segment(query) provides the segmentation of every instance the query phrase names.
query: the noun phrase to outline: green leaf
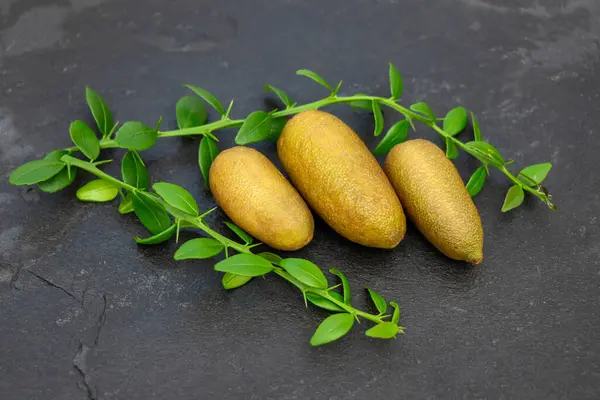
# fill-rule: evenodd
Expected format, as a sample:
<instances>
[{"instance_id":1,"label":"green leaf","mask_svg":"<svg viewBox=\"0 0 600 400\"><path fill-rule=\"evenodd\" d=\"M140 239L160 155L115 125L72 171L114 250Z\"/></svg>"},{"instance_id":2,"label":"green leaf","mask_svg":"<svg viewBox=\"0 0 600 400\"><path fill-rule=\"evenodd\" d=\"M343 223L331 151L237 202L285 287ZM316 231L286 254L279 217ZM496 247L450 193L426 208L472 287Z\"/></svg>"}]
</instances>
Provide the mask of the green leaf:
<instances>
[{"instance_id":1,"label":"green leaf","mask_svg":"<svg viewBox=\"0 0 600 400\"><path fill-rule=\"evenodd\" d=\"M157 139L158 134L156 130L140 122L130 121L122 125L119 129L116 134L115 140L118 146L122 148L126 148L132 150L144 150L153 146Z\"/></svg>"},{"instance_id":2,"label":"green leaf","mask_svg":"<svg viewBox=\"0 0 600 400\"><path fill-rule=\"evenodd\" d=\"M209 187L209 174L210 168L215 158L216 158L220 151L216 142L212 139L210 137L204 136L200 142L199 146L198 155L198 162L204 181L206 187Z\"/></svg>"},{"instance_id":3,"label":"green leaf","mask_svg":"<svg viewBox=\"0 0 600 400\"><path fill-rule=\"evenodd\" d=\"M521 205L524 200L524 192L521 186L517 185L513 185L508 191L503 205L501 211L506 212L515 208Z\"/></svg>"},{"instance_id":4,"label":"green leaf","mask_svg":"<svg viewBox=\"0 0 600 400\"><path fill-rule=\"evenodd\" d=\"M59 173L65 166L64 162L47 160L34 160L20 166L13 171L10 176L9 182L14 185L26 185L38 183L49 179Z\"/></svg>"},{"instance_id":5,"label":"green leaf","mask_svg":"<svg viewBox=\"0 0 600 400\"><path fill-rule=\"evenodd\" d=\"M340 90L343 83L343 82L344 81L340 80L333 91L333 95L337 95L339 93L339 89Z\"/></svg>"},{"instance_id":6,"label":"green leaf","mask_svg":"<svg viewBox=\"0 0 600 400\"><path fill-rule=\"evenodd\" d=\"M164 231L171 226L171 219L163 206L151 195L147 193L139 191L135 191L132 197L132 203L135 214L148 231L155 235Z\"/></svg>"},{"instance_id":7,"label":"green leaf","mask_svg":"<svg viewBox=\"0 0 600 400\"><path fill-rule=\"evenodd\" d=\"M409 125L408 121L402 120L395 124L389 129L384 137L381 141L376 147L373 151L374 154L386 154L396 145L405 141L408 135L408 131Z\"/></svg>"},{"instance_id":8,"label":"green leaf","mask_svg":"<svg viewBox=\"0 0 600 400\"><path fill-rule=\"evenodd\" d=\"M224 250L224 245L220 242L214 239L208 238L197 238L185 242L176 252L174 256L174 260L197 259L203 259L215 256Z\"/></svg>"},{"instance_id":9,"label":"green leaf","mask_svg":"<svg viewBox=\"0 0 600 400\"><path fill-rule=\"evenodd\" d=\"M281 266L293 277L304 284L314 288L325 289L329 286L326 278L320 268L308 260L297 258L288 258L281 261Z\"/></svg>"},{"instance_id":10,"label":"green leaf","mask_svg":"<svg viewBox=\"0 0 600 400\"><path fill-rule=\"evenodd\" d=\"M177 185L165 182L158 182L152 186L158 195L163 198L164 201L171 206L183 212L193 216L198 216L199 210L197 203L191 194L185 189Z\"/></svg>"},{"instance_id":11,"label":"green leaf","mask_svg":"<svg viewBox=\"0 0 600 400\"><path fill-rule=\"evenodd\" d=\"M86 157L93 161L99 156L100 148L99 141L94 132L82 121L78 120L71 123L69 131L72 141Z\"/></svg>"},{"instance_id":12,"label":"green leaf","mask_svg":"<svg viewBox=\"0 0 600 400\"><path fill-rule=\"evenodd\" d=\"M399 323L400 317L400 309L399 305L395 302L394 301L390 301L389 305L394 309L391 321L392 323L397 325Z\"/></svg>"},{"instance_id":13,"label":"green leaf","mask_svg":"<svg viewBox=\"0 0 600 400\"><path fill-rule=\"evenodd\" d=\"M466 188L471 197L475 197L482 189L486 181L487 177L486 169L483 165L476 170L470 178L466 185Z\"/></svg>"},{"instance_id":14,"label":"green leaf","mask_svg":"<svg viewBox=\"0 0 600 400\"><path fill-rule=\"evenodd\" d=\"M377 309L380 314L384 314L386 312L387 308L387 304L384 298L376 292L369 288L367 288L368 291L373 302Z\"/></svg>"},{"instance_id":15,"label":"green leaf","mask_svg":"<svg viewBox=\"0 0 600 400\"><path fill-rule=\"evenodd\" d=\"M354 100L356 101L352 101L348 104L355 109L361 109L369 111L372 111L372 102L369 100ZM358 93L351 97L362 96L369 96L366 94Z\"/></svg>"},{"instance_id":16,"label":"green leaf","mask_svg":"<svg viewBox=\"0 0 600 400\"><path fill-rule=\"evenodd\" d=\"M249 234L244 231L244 230L233 223L229 222L224 222L225 225L239 237L247 244L252 244L254 240Z\"/></svg>"},{"instance_id":17,"label":"green leaf","mask_svg":"<svg viewBox=\"0 0 600 400\"><path fill-rule=\"evenodd\" d=\"M372 100L372 110L374 117L374 126L375 124L374 132L374 136L377 136L376 137L380 135L383 129L384 125L384 120L381 108L380 108L379 104L376 100Z\"/></svg>"},{"instance_id":18,"label":"green leaf","mask_svg":"<svg viewBox=\"0 0 600 400\"><path fill-rule=\"evenodd\" d=\"M481 161L485 163L490 163L496 166L500 166L501 167L505 165L505 162L502 156L496 148L492 145L486 142L482 141L472 141L466 143L465 146L475 152L475 156Z\"/></svg>"},{"instance_id":19,"label":"green leaf","mask_svg":"<svg viewBox=\"0 0 600 400\"><path fill-rule=\"evenodd\" d=\"M343 290L343 300L345 304L350 304L351 302L351 290L347 277L340 271L336 269L330 269L329 272L334 275L338 276L341 281Z\"/></svg>"},{"instance_id":20,"label":"green leaf","mask_svg":"<svg viewBox=\"0 0 600 400\"><path fill-rule=\"evenodd\" d=\"M456 135L465 129L468 121L467 110L463 107L456 107L447 113L443 122L443 128L445 132L452 136Z\"/></svg>"},{"instance_id":21,"label":"green leaf","mask_svg":"<svg viewBox=\"0 0 600 400\"><path fill-rule=\"evenodd\" d=\"M225 273L222 279L222 285L225 289L230 290L242 286L248 282L252 279L252 277L236 275L231 273Z\"/></svg>"},{"instance_id":22,"label":"green leaf","mask_svg":"<svg viewBox=\"0 0 600 400\"><path fill-rule=\"evenodd\" d=\"M288 117L281 117L277 118L272 118L271 120L270 127L270 131L267 140L276 143L280 135L288 121Z\"/></svg>"},{"instance_id":23,"label":"green leaf","mask_svg":"<svg viewBox=\"0 0 600 400\"><path fill-rule=\"evenodd\" d=\"M121 200L121 202L118 208L119 213L122 214L127 214L134 211L133 206L132 199L133 195L131 193L127 193Z\"/></svg>"},{"instance_id":24,"label":"green leaf","mask_svg":"<svg viewBox=\"0 0 600 400\"><path fill-rule=\"evenodd\" d=\"M54 193L59 191L63 189L72 184L76 176L77 172L77 168L72 168L69 175L68 167L62 169L59 173L48 179L44 181L37 183L40 190L47 193ZM70 153L63 150L56 150L48 154L44 159L48 161L55 161L59 162L62 156Z\"/></svg>"},{"instance_id":25,"label":"green leaf","mask_svg":"<svg viewBox=\"0 0 600 400\"><path fill-rule=\"evenodd\" d=\"M398 325L392 322L383 322L376 325L365 332L366 335L370 337L384 339L390 339L394 338L397 334L399 330Z\"/></svg>"},{"instance_id":26,"label":"green leaf","mask_svg":"<svg viewBox=\"0 0 600 400\"><path fill-rule=\"evenodd\" d=\"M183 85L192 91L203 99L217 111L221 115L225 115L225 110L221 102L210 92L202 88L196 86L190 85Z\"/></svg>"},{"instance_id":27,"label":"green leaf","mask_svg":"<svg viewBox=\"0 0 600 400\"><path fill-rule=\"evenodd\" d=\"M529 166L525 168L519 172L518 179L525 184L529 186L536 186L542 183L546 178L552 167L552 163L542 163Z\"/></svg>"},{"instance_id":28,"label":"green leaf","mask_svg":"<svg viewBox=\"0 0 600 400\"><path fill-rule=\"evenodd\" d=\"M473 112L471 112L471 117L474 134L474 140L477 141L482 141L482 137L478 121L475 116Z\"/></svg>"},{"instance_id":29,"label":"green leaf","mask_svg":"<svg viewBox=\"0 0 600 400\"><path fill-rule=\"evenodd\" d=\"M135 150L131 150L126 152L122 159L121 168L122 176L124 182L139 189L147 190L149 187L149 182L150 180L148 172L145 166L141 162L139 156L135 155Z\"/></svg>"},{"instance_id":30,"label":"green leaf","mask_svg":"<svg viewBox=\"0 0 600 400\"><path fill-rule=\"evenodd\" d=\"M453 159L457 158L459 154L457 146L454 143L449 137L445 137L446 149L446 154L447 158L452 159Z\"/></svg>"},{"instance_id":31,"label":"green leaf","mask_svg":"<svg viewBox=\"0 0 600 400\"><path fill-rule=\"evenodd\" d=\"M334 90L331 85L330 85L321 77L316 73L312 71L305 69L301 69L296 72L297 75L308 77L317 83L326 88L331 92L332 92L333 94Z\"/></svg>"},{"instance_id":32,"label":"green leaf","mask_svg":"<svg viewBox=\"0 0 600 400\"><path fill-rule=\"evenodd\" d=\"M77 198L82 201L97 202L107 202L113 200L118 195L119 189L115 184L109 181L101 179L97 179L87 183L78 190L76 194Z\"/></svg>"},{"instance_id":33,"label":"green leaf","mask_svg":"<svg viewBox=\"0 0 600 400\"><path fill-rule=\"evenodd\" d=\"M112 114L110 110L103 99L97 92L90 88L86 86L86 100L92 114L99 130L103 136L107 136L110 132L113 127L113 123Z\"/></svg>"},{"instance_id":34,"label":"green leaf","mask_svg":"<svg viewBox=\"0 0 600 400\"><path fill-rule=\"evenodd\" d=\"M403 90L403 81L401 75L398 70L394 67L392 63L389 63L389 72L390 90L392 99L395 100L399 99L401 97Z\"/></svg>"},{"instance_id":35,"label":"green leaf","mask_svg":"<svg viewBox=\"0 0 600 400\"><path fill-rule=\"evenodd\" d=\"M431 120L435 120L436 119L435 115L429 106L429 105L423 102L420 102L410 105L410 109L426 116Z\"/></svg>"},{"instance_id":36,"label":"green leaf","mask_svg":"<svg viewBox=\"0 0 600 400\"><path fill-rule=\"evenodd\" d=\"M237 275L251 277L261 276L273 271L273 265L263 258L253 254L248 254L242 253L230 257L217 263L214 268L216 271L227 272Z\"/></svg>"},{"instance_id":37,"label":"green leaf","mask_svg":"<svg viewBox=\"0 0 600 400\"><path fill-rule=\"evenodd\" d=\"M287 94L283 91L275 87L270 85L265 85L264 90L270 91L276 94L286 107L287 108L293 107L293 102Z\"/></svg>"},{"instance_id":38,"label":"green leaf","mask_svg":"<svg viewBox=\"0 0 600 400\"><path fill-rule=\"evenodd\" d=\"M316 294L307 291L306 296L307 300L316 306L330 311L337 312L344 312L345 310L341 307L329 300ZM343 296L336 292L329 292L330 295L339 301L343 301Z\"/></svg>"},{"instance_id":39,"label":"green leaf","mask_svg":"<svg viewBox=\"0 0 600 400\"><path fill-rule=\"evenodd\" d=\"M323 321L317 328L310 341L311 346L316 346L328 343L337 340L346 334L352 327L354 323L354 318L352 314L346 313L338 313L330 316Z\"/></svg>"},{"instance_id":40,"label":"green leaf","mask_svg":"<svg viewBox=\"0 0 600 400\"><path fill-rule=\"evenodd\" d=\"M273 264L278 266L280 265L282 260L284 260L279 255L269 252L261 252L263 253L258 253L257 255L265 259Z\"/></svg>"},{"instance_id":41,"label":"green leaf","mask_svg":"<svg viewBox=\"0 0 600 400\"><path fill-rule=\"evenodd\" d=\"M164 242L168 240L176 234L177 228L177 224L173 224L166 230L160 233L147 238L141 238L136 236L134 239L139 244L150 245L159 244Z\"/></svg>"},{"instance_id":42,"label":"green leaf","mask_svg":"<svg viewBox=\"0 0 600 400\"><path fill-rule=\"evenodd\" d=\"M202 126L206 123L208 114L204 102L196 96L189 95L181 98L176 105L176 118L179 129Z\"/></svg>"},{"instance_id":43,"label":"green leaf","mask_svg":"<svg viewBox=\"0 0 600 400\"><path fill-rule=\"evenodd\" d=\"M235 143L239 145L245 145L261 141L266 139L270 136L271 115L263 111L255 111L247 116L235 139Z\"/></svg>"}]
</instances>

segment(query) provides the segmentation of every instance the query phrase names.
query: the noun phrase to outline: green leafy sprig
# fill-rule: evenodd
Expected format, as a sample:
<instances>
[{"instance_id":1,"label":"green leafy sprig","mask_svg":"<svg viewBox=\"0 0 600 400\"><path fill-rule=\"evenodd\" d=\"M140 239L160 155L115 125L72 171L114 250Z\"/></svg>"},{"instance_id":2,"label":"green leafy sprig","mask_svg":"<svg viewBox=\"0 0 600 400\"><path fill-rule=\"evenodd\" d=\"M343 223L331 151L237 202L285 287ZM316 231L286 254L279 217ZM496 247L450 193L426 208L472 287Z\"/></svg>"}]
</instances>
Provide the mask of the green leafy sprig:
<instances>
[{"instance_id":1,"label":"green leafy sprig","mask_svg":"<svg viewBox=\"0 0 600 400\"><path fill-rule=\"evenodd\" d=\"M123 199L132 198L132 210L152 236L145 238L135 238L139 244L158 244L177 236L181 228L192 228L202 231L207 237L191 239L182 244L174 255L174 260L205 259L225 254L225 258L215 264L214 269L223 273L222 284L225 289L234 289L247 283L253 278L274 274L286 280L300 290L306 303L335 313L321 322L310 341L312 345L321 345L338 339L346 334L357 321L366 320L376 325L365 332L370 337L388 339L405 332L399 324L399 308L390 302L395 311L393 315L386 315L388 305L381 295L369 289L370 296L378 312L373 314L358 309L351 304L350 289L347 278L339 271L332 269L331 273L341 280L342 292L335 291L340 285L331 285L322 270L309 260L297 258L284 258L272 253L254 253L253 248L260 246L250 235L234 224L227 221L226 226L243 242L235 241L219 233L208 225L204 218L215 209L201 214L192 195L183 187L165 182L153 183L151 192L143 185L133 184L145 179L147 172L141 164L123 173L124 177L136 173L137 177L130 176L130 183L113 177L100 170L94 163L82 160L66 154L60 159L66 165L84 170L98 177L78 190L77 197L83 201L106 202L115 199L120 193ZM124 165L128 157L123 158Z\"/></svg>"},{"instance_id":2,"label":"green leafy sprig","mask_svg":"<svg viewBox=\"0 0 600 400\"><path fill-rule=\"evenodd\" d=\"M366 109L374 114L374 135L378 136L383 133L384 120L382 108L389 108L398 112L403 118L388 130L373 151L376 154L385 154L395 145L407 139L409 125L414 129L414 120L423 123L444 138L448 158L455 159L461 150L478 159L482 164L469 179L466 186L471 196L477 195L484 186L491 166L503 173L512 183L501 211L508 211L520 205L523 201L525 193L529 193L542 201L552 209L556 209L547 190L542 184L552 166L549 162L527 166L516 175L508 169L512 161L506 161L496 147L483 140L479 124L474 114L470 113L474 136L474 141L462 142L456 138L468 124L469 114L465 108L457 107L447 112L443 118L437 118L429 105L423 102L414 103L407 108L398 103L403 91L403 80L397 69L390 63L389 68L390 98L359 94L340 96L341 80L335 87L313 71L301 69L296 74L309 78L329 91L328 97L299 106L282 90L267 84L265 89L275 94L283 102L284 109L269 112L256 111L241 119L231 119L233 100L226 109L218 98L206 89L191 85L184 85L195 94L183 97L176 105L177 130L163 131L135 121L126 122L117 131L118 123L113 125L111 113L103 99L89 87L86 91L86 97L102 138L98 140L89 127L81 121L75 121L71 126L70 132L75 146L63 150L70 154L80 150L91 162L97 158L101 149L122 148L132 151L141 151L152 147L159 138L199 135L203 136L199 149L199 165L205 182L208 186L208 169L219 151L218 139L213 132L228 128L240 128L234 141L239 145L246 145L265 140L276 140L289 116L308 110L315 110L334 104L348 104L356 109ZM18 184L40 183L42 190L54 190L70 183L57 160L39 160L18 168L11 176L11 183ZM207 124L207 113L204 101L222 116L218 120ZM62 176L53 184L42 183L56 175ZM439 120L443 121L440 127Z\"/></svg>"}]
</instances>

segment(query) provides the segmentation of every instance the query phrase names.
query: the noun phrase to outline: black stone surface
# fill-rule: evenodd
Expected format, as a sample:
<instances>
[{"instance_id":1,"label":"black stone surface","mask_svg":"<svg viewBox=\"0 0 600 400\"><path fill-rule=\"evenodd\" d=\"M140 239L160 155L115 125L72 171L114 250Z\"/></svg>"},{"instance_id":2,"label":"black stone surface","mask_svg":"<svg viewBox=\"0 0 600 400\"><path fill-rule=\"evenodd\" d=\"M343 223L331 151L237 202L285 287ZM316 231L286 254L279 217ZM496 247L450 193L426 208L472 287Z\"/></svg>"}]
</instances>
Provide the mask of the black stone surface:
<instances>
[{"instance_id":1,"label":"black stone surface","mask_svg":"<svg viewBox=\"0 0 600 400\"><path fill-rule=\"evenodd\" d=\"M301 0L220 1L0 0L0 399L528 399L596 399L600 397L600 258L599 97L600 3L596 0L336 0L324 2ZM402 306L406 335L393 341L377 342L364 336L365 323L336 344L312 349L307 341L326 312L305 308L298 292L272 276L227 293L209 262L173 262L174 243L146 249L135 244L133 236L144 232L131 216L118 215L115 204L83 204L74 199L75 186L53 196L8 184L8 175L17 165L69 145L68 126L73 119L91 121L83 98L85 84L101 92L119 120L140 120L153 125L160 114L166 116L166 126L174 128L174 104L186 92L179 84L195 83L213 91L222 99L235 98L235 117L266 107L262 86L269 83L284 89L299 103L326 95L319 87L293 73L300 68L311 68L331 80L344 79L343 94L362 92L387 96L387 61L397 66L405 78L404 102L427 101L439 114L460 103L478 114L484 136L520 166L551 160L555 167L546 181L561 211L553 213L532 198L512 213L499 212L509 182L497 172L477 199L485 231L485 262L477 268L446 260L410 226L405 241L394 251L369 250L346 242L319 220L314 241L298 254L326 267L335 266L349 275L357 304L368 308L362 286L372 287ZM153 179L180 183L193 192L204 210L216 205L204 191L196 161L197 141L165 139L144 154ZM328 109L343 118L374 147L371 118L342 106ZM455 162L466 179L476 164L463 155ZM416 135L441 143L434 133L418 126ZM262 144L256 147L275 160L274 145ZM219 132L223 145L232 145L233 132ZM226 218L219 213L212 221L217 225ZM76 187L90 178L80 174ZM387 112L388 125L398 117ZM118 175L117 164L106 169ZM106 154L120 160L118 151Z\"/></svg>"}]
</instances>

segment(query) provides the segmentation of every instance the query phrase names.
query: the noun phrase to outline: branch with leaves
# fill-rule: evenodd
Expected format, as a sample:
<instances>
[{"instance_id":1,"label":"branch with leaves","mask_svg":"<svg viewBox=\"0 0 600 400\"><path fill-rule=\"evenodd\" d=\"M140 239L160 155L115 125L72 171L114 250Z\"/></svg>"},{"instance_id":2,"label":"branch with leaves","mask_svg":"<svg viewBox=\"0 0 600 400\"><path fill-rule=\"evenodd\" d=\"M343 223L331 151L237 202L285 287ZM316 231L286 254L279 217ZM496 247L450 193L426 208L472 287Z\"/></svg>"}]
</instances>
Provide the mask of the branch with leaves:
<instances>
[{"instance_id":1,"label":"branch with leaves","mask_svg":"<svg viewBox=\"0 0 600 400\"><path fill-rule=\"evenodd\" d=\"M310 342L315 345L326 343L343 336L357 320L364 319L376 324L366 334L373 337L390 338L405 331L398 325L400 313L397 303L389 302L393 315L387 315L388 303L374 291L368 290L379 313L371 314L359 310L350 304L350 289L346 277L338 270L330 270L342 283L331 288L322 270L308 260L290 258L284 259L272 253L253 253L252 249L257 246L249 235L233 224L227 224L244 243L233 241L209 227L192 196L184 188L165 182L156 183L150 188L150 176L139 152L151 148L159 138L201 135L198 156L199 167L207 185L210 166L219 152L216 131L228 128L239 128L235 141L239 146L266 140L276 141L289 116L335 104L347 104L356 109L366 109L374 115L374 136L381 136L384 126L382 107L391 108L404 117L388 130L374 150L374 154L384 154L407 138L409 129L417 121L427 125L445 139L447 157L456 158L460 149L478 159L482 164L469 179L466 188L473 197L482 190L491 165L502 172L512 183L501 211L513 209L523 202L525 192L532 194L554 209L550 195L542 184L551 168L550 162L528 166L515 175L507 168L513 161L506 161L496 148L483 140L477 119L470 113L475 140L464 143L455 138L468 124L469 113L462 107L453 108L442 118L437 118L430 106L422 102L405 107L397 103L404 89L400 73L390 63L389 76L391 97L387 98L362 94L340 96L341 80L335 87L310 70L299 70L297 74L311 79L328 90L328 97L299 106L282 90L269 85L265 88L278 96L284 106L281 110L251 112L245 119L231 119L233 100L226 108L211 92L195 86L185 85L195 94L183 97L176 105L177 130L160 131L161 117L154 128L141 122L129 121L121 125L114 123L111 111L99 94L86 87L86 100L96 122L99 136L84 121L74 121L68 130L74 146L50 152L44 159L31 161L15 169L9 178L13 185L37 185L43 192L54 193L73 184L78 170L87 171L98 178L80 187L76 194L81 201L106 202L121 196L119 212L123 214L133 212L152 235L146 238L134 238L140 244L157 244L179 236L180 229L198 229L208 236L185 242L174 256L177 260L209 258L224 253L226 257L215 265L215 269L225 273L222 283L226 290L242 286L254 277L272 273L288 281L302 292L305 301L335 313L321 323ZM127 150L121 161L122 180L112 177L97 167L113 160L97 161L103 149L121 148ZM207 124L208 113L205 102L220 114L219 120ZM342 293L334 290L341 285ZM78 153L88 160L77 158Z\"/></svg>"},{"instance_id":2,"label":"branch with leaves","mask_svg":"<svg viewBox=\"0 0 600 400\"><path fill-rule=\"evenodd\" d=\"M322 270L309 260L297 258L283 258L276 254L268 252L254 253L253 249L262 244L253 242L253 238L233 223L225 223L243 242L235 241L210 228L205 219L214 209L201 214L193 196L183 187L165 182L153 183L151 192L148 187L148 176L139 156L130 151L122 158L122 180L112 177L99 169L96 164L64 154L60 160L70 168L76 167L95 175L98 179L89 182L77 191L77 196L80 200L98 202L112 201L120 194L122 201L119 210L123 213L133 212L152 235L146 238L134 238L139 244L159 244L175 236L178 240L180 230L188 227L199 230L209 237L196 238L183 243L174 255L174 260L207 259L224 253L225 258L214 265L215 271L223 272L222 284L225 289L233 289L248 283L251 279L272 273L289 282L301 291L306 305L311 304L334 313L321 323L310 340L311 345L320 345L339 339L351 329L355 321L368 320L376 325L366 331L366 335L375 338L389 339L404 331L403 327L399 326L400 310L396 302L387 303L382 296L372 290L368 290L378 313L372 314L355 308L351 303L351 291L346 275L332 268L329 272L338 277L341 283L331 287ZM386 314L390 306L393 311L391 315ZM341 286L341 293L335 290Z\"/></svg>"}]
</instances>

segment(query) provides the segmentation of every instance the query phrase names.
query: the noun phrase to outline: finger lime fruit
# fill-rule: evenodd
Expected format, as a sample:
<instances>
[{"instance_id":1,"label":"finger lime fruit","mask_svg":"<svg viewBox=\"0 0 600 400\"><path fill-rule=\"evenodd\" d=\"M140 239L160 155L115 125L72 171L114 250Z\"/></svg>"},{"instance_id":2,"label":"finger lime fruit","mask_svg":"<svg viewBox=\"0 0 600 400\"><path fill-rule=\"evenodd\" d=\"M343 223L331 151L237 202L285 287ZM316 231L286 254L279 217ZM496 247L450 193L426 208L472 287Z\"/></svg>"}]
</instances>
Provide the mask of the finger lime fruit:
<instances>
[{"instance_id":1,"label":"finger lime fruit","mask_svg":"<svg viewBox=\"0 0 600 400\"><path fill-rule=\"evenodd\" d=\"M312 240L314 231L314 220L306 203L270 160L258 151L248 147L238 146L222 151L213 161L209 174L210 189L219 205L233 222L255 238L275 249L282 250L296 250L302 248Z\"/></svg>"},{"instance_id":2,"label":"finger lime fruit","mask_svg":"<svg viewBox=\"0 0 600 400\"><path fill-rule=\"evenodd\" d=\"M454 165L440 148L431 142L419 138L399 144L392 148L385 161L384 168L402 203L408 216L427 239L438 249L447 256L453 259L466 261L475 264L481 263L483 259L483 229L478 211L465 187L464 183Z\"/></svg>"},{"instance_id":3,"label":"finger lime fruit","mask_svg":"<svg viewBox=\"0 0 600 400\"><path fill-rule=\"evenodd\" d=\"M403 238L406 228L406 222L402 207L391 185L382 169L365 144L353 130L338 118L326 112L312 110L299 113L287 122L277 142L278 155L292 182L307 202L333 229L346 238L361 245L380 248L395 248Z\"/></svg>"}]
</instances>

